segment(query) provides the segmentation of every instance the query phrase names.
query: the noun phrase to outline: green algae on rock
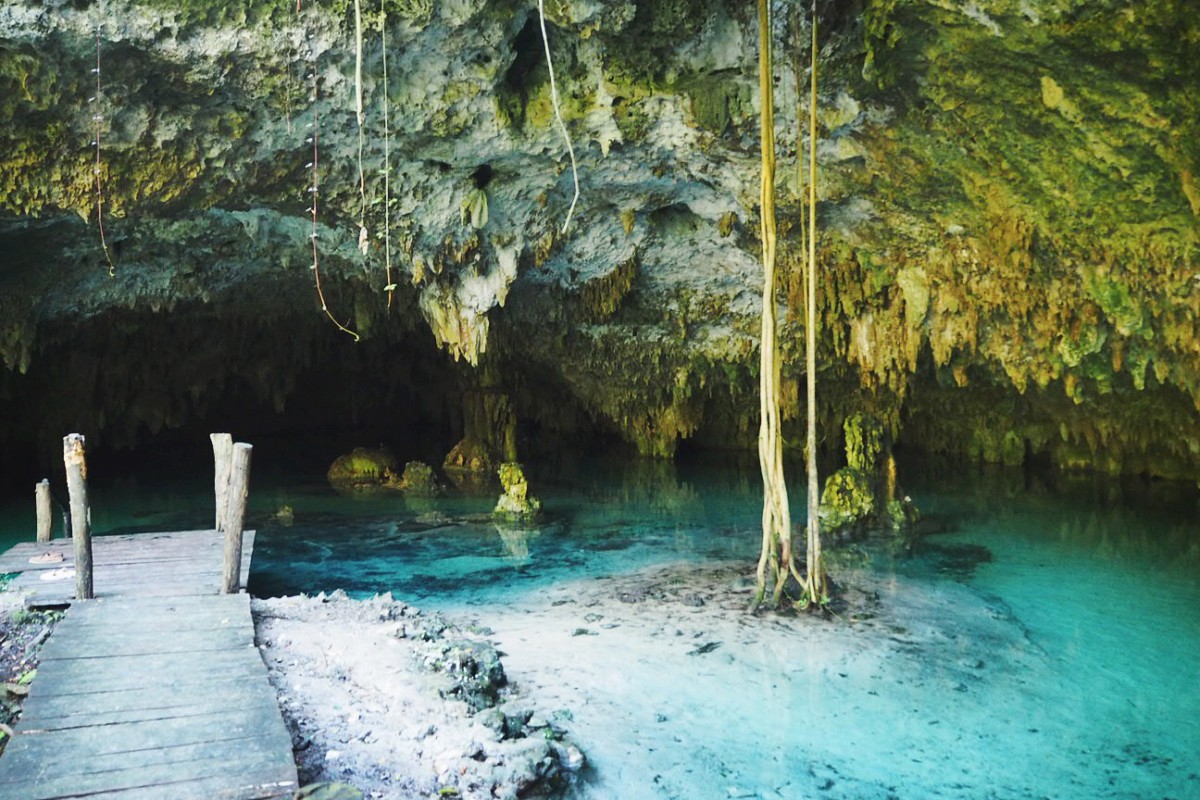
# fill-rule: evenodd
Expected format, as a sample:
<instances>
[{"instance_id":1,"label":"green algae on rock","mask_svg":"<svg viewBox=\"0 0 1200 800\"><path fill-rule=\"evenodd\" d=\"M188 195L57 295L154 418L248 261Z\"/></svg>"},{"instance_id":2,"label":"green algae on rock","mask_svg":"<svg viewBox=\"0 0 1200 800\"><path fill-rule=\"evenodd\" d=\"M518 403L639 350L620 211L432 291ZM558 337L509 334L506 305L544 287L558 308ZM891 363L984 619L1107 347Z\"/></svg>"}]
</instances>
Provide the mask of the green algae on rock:
<instances>
[{"instance_id":1,"label":"green algae on rock","mask_svg":"<svg viewBox=\"0 0 1200 800\"><path fill-rule=\"evenodd\" d=\"M911 499L900 494L897 484L896 465L883 425L879 419L867 413L858 412L847 417L843 424L846 465L827 478L821 497L821 525L832 532L845 534L872 528L885 528L895 532L909 527L917 521L919 514Z\"/></svg>"},{"instance_id":2,"label":"green algae on rock","mask_svg":"<svg viewBox=\"0 0 1200 800\"><path fill-rule=\"evenodd\" d=\"M399 465L394 455L385 448L360 448L354 449L351 453L340 456L331 464L327 474L327 479L334 488L345 491L363 491L384 488L399 483Z\"/></svg>"},{"instance_id":3,"label":"green algae on rock","mask_svg":"<svg viewBox=\"0 0 1200 800\"><path fill-rule=\"evenodd\" d=\"M528 521L533 519L541 512L541 504L538 499L529 495L529 488L522 464L515 462L506 462L500 465L498 472L503 491L493 512L494 516L507 520L521 520Z\"/></svg>"}]
</instances>

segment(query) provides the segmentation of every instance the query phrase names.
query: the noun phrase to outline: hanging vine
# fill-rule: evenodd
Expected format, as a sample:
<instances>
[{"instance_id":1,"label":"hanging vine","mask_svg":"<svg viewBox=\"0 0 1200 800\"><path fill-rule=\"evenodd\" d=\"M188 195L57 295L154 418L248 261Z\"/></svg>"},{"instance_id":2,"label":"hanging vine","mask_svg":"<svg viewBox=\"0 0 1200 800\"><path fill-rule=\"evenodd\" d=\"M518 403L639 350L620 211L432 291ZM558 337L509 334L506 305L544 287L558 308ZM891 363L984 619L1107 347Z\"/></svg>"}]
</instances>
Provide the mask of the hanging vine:
<instances>
[{"instance_id":1,"label":"hanging vine","mask_svg":"<svg viewBox=\"0 0 1200 800\"><path fill-rule=\"evenodd\" d=\"M95 78L95 95L88 99L92 108L92 121L94 125L94 156L93 172L95 195L96 216L100 242L108 268L109 277L115 277L115 264L107 241L104 223L104 208L105 200L103 174L102 139L104 122L103 103L104 94L101 65L101 23L104 13L103 3L97 10L99 18L94 27L95 49L95 65L92 71Z\"/></svg>"},{"instance_id":2,"label":"hanging vine","mask_svg":"<svg viewBox=\"0 0 1200 800\"><path fill-rule=\"evenodd\" d=\"M363 28L361 8L361 0L355 0L354 6L355 14L355 49L356 53L355 70L355 107L357 124L358 144L357 160L359 179L360 206L358 248L365 257L368 251L368 231L366 225L366 217L368 205L363 157L365 140L365 113L363 97Z\"/></svg>"},{"instance_id":3,"label":"hanging vine","mask_svg":"<svg viewBox=\"0 0 1200 800\"><path fill-rule=\"evenodd\" d=\"M783 468L780 399L780 363L777 339L775 182L775 152L770 0L758 0L759 36L759 85L761 101L761 130L760 232L764 270L760 356L760 424L758 448L764 491L762 522L762 548L757 569L757 588L752 607L757 608L765 601L768 588L772 587L772 604L778 606L790 576L802 581L794 564L789 501Z\"/></svg>"},{"instance_id":4,"label":"hanging vine","mask_svg":"<svg viewBox=\"0 0 1200 800\"><path fill-rule=\"evenodd\" d=\"M571 139L561 113L559 98L546 27L544 9L544 0L539 0L538 5L540 26L547 62L551 92L551 100L557 124L566 145L570 158L574 187L574 195L562 228L562 233L566 234L580 195L580 188L576 157Z\"/></svg>"},{"instance_id":5,"label":"hanging vine","mask_svg":"<svg viewBox=\"0 0 1200 800\"><path fill-rule=\"evenodd\" d=\"M820 535L819 509L820 495L816 458L817 436L816 413L816 338L818 321L817 312L816 250L816 166L818 69L817 58L817 34L818 28L816 0L812 1L811 79L809 101L809 169L808 192L808 225L804 231L807 247L807 254L803 261L806 280L805 350L807 419L806 424L807 515L806 535L807 539L805 597L807 601L819 605L827 603L828 595ZM800 74L797 72L797 93L800 86Z\"/></svg>"},{"instance_id":6,"label":"hanging vine","mask_svg":"<svg viewBox=\"0 0 1200 800\"><path fill-rule=\"evenodd\" d=\"M384 158L383 180L384 188L384 219L383 228L386 278L385 291L387 295L387 308L390 312L397 284L393 282L392 273L390 231L391 198L390 187L390 173L391 169L390 152L390 101L388 77L388 56L386 32L387 24L386 0L381 0L380 7L381 30L382 66Z\"/></svg>"},{"instance_id":7,"label":"hanging vine","mask_svg":"<svg viewBox=\"0 0 1200 800\"><path fill-rule=\"evenodd\" d=\"M311 144L312 160L306 165L310 172L311 178L307 191L311 196L311 203L308 209L311 215L311 235L312 269L316 292L323 312L339 330L351 336L356 342L360 340L360 335L335 318L329 308L324 294L320 272L319 229L320 164L319 159L319 86L317 66L317 58L315 47L310 46L310 71L308 76L311 82L310 90L311 118L309 126L311 132L307 142ZM296 6L299 12L300 6L299 0Z\"/></svg>"}]
</instances>

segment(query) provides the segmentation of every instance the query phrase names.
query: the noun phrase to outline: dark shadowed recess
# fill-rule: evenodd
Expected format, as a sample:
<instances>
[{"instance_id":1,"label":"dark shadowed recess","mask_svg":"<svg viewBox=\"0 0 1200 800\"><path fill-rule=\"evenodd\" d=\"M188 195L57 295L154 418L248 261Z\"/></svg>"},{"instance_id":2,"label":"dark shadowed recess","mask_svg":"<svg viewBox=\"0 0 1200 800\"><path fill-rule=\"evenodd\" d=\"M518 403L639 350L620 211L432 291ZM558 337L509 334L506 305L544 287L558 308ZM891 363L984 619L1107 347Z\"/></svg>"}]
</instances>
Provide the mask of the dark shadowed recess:
<instances>
[{"instance_id":1,"label":"dark shadowed recess","mask_svg":"<svg viewBox=\"0 0 1200 800\"><path fill-rule=\"evenodd\" d=\"M61 441L65 433L80 432L88 437L89 460L96 475L160 469L199 472L212 460L208 433L223 430L256 445L255 470L277 469L321 475L336 456L358 446L386 445L403 461L417 458L437 465L463 434L463 394L478 385L478 372L438 350L423 320L390 319L360 343L338 332L319 314L305 307L291 313L222 308L196 303L176 305L172 310L118 310L71 323L43 326L26 370L0 369L0 464L5 478L1 492L9 494L43 477L62 478ZM526 376L504 364L520 412L519 435L523 453L548 449L567 441L586 446L595 436L595 428L558 387L535 374Z\"/></svg>"}]
</instances>

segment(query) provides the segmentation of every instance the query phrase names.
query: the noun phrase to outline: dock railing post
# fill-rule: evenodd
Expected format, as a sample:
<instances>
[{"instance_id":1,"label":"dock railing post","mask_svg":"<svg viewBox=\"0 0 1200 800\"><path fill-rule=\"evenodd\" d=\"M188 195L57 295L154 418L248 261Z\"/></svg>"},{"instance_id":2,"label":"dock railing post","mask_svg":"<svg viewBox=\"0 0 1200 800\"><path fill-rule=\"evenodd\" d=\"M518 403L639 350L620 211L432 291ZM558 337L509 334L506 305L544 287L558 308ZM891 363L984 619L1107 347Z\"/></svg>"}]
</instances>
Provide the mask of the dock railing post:
<instances>
[{"instance_id":1,"label":"dock railing post","mask_svg":"<svg viewBox=\"0 0 1200 800\"><path fill-rule=\"evenodd\" d=\"M223 519L225 533L222 588L222 593L228 594L237 593L240 589L243 526L248 494L252 445L240 442L233 445L227 492L227 504Z\"/></svg>"},{"instance_id":2,"label":"dock railing post","mask_svg":"<svg viewBox=\"0 0 1200 800\"><path fill-rule=\"evenodd\" d=\"M214 481L215 511L215 529L219 531L225 530L225 517L227 510L227 496L229 488L233 443L231 433L213 433L209 435L213 446L215 472Z\"/></svg>"},{"instance_id":3,"label":"dock railing post","mask_svg":"<svg viewBox=\"0 0 1200 800\"><path fill-rule=\"evenodd\" d=\"M37 521L36 536L36 541L40 543L52 541L52 518L50 486L48 479L44 479L35 486L36 516Z\"/></svg>"},{"instance_id":4,"label":"dock railing post","mask_svg":"<svg viewBox=\"0 0 1200 800\"><path fill-rule=\"evenodd\" d=\"M74 433L63 438L64 457L73 535L76 578L76 600L93 599L93 571L90 512L87 494L85 450L85 436Z\"/></svg>"}]
</instances>

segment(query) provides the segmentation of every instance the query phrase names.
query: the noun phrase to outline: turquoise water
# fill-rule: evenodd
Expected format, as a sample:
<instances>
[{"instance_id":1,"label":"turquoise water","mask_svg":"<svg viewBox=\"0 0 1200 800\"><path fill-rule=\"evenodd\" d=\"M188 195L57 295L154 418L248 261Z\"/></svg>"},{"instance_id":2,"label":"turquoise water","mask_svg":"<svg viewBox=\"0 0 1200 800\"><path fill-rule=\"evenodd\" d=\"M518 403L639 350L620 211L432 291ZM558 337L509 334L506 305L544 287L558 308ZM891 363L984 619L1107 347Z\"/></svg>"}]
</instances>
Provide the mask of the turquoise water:
<instances>
[{"instance_id":1,"label":"turquoise water","mask_svg":"<svg viewBox=\"0 0 1200 800\"><path fill-rule=\"evenodd\" d=\"M924 534L905 548L880 540L849 544L833 557L866 569L905 622L890 634L886 650L869 646L839 667L822 662L795 642L749 647L727 656L722 669L691 678L693 695L673 687L672 723L637 740L674 765L655 776L628 768L629 791L601 783L595 797L686 797L686 791L651 788L721 767L710 797L725 797L736 783L754 797L891 798L1200 798L1200 521L1194 489L1169 485L1056 478L1053 487L1016 473L959 471L909 481L908 490L925 513ZM387 591L420 605L476 614L524 602L567 580L623 574L655 563L752 560L757 554L760 498L754 464L688 465L607 462L572 464L531 476L547 512L537 528L498 527L487 516L495 498L456 495L435 501L338 497L319 480L278 473L255 478L250 523L259 530L250 589L260 596L343 588L355 595ZM210 517L207 475L175 480L132 478L91 487L98 533L206 526ZM0 546L32 535L32 497L0 505Z\"/></svg>"}]
</instances>

